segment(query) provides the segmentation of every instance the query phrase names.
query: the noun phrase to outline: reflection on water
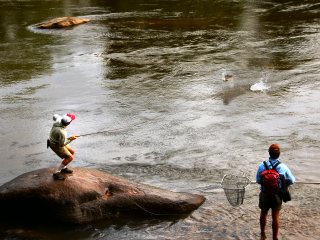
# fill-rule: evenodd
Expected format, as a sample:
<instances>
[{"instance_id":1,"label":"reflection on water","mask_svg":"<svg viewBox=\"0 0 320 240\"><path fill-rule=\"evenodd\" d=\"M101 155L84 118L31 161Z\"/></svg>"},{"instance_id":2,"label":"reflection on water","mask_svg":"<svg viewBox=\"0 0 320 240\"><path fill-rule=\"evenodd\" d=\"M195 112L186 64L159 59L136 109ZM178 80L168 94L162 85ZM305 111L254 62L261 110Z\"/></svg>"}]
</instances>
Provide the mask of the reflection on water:
<instances>
[{"instance_id":1,"label":"reflection on water","mask_svg":"<svg viewBox=\"0 0 320 240\"><path fill-rule=\"evenodd\" d=\"M320 10L318 1L247 1L205 0L201 1L131 0L108 0L11 1L1 0L0 5L0 147L1 157L0 183L5 182L22 173L37 168L58 165L60 160L45 148L45 140L52 124L51 119L54 113L74 112L78 118L68 129L72 135L118 128L118 131L79 138L73 144L77 154L73 165L97 168L141 182L177 191L184 191L204 194L208 199L204 205L190 216L177 222L171 220L139 222L138 227L128 223L116 224L102 222L82 228L69 229L67 234L79 239L257 239L259 232L257 201L258 187L250 184L243 207L235 209L229 206L222 191L217 184L225 173L240 172L254 178L257 164L266 158L266 148L272 142L278 142L283 148L283 161L289 165L299 180L318 181L318 121L320 117L317 103L319 96ZM320 234L316 225L319 214L318 188L296 185L296 200L284 207L282 235L289 239L313 239ZM85 16L92 20L87 24L63 30L36 30L33 25L59 16ZM16 229L6 228L0 237L28 234L45 234L47 239L58 239L65 233L65 229L55 228L43 231L22 225ZM211 193L200 191L207 185L215 186ZM233 77L224 82L227 73Z\"/></svg>"}]
</instances>

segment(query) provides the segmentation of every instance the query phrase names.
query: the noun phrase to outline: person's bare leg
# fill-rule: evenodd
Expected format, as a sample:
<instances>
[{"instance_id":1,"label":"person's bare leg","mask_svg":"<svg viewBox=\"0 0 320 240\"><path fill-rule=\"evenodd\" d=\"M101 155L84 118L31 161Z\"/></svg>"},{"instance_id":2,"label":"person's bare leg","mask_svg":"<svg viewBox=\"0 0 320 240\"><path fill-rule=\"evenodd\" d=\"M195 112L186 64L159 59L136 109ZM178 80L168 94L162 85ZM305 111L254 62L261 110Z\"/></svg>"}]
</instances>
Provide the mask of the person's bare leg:
<instances>
[{"instance_id":1,"label":"person's bare leg","mask_svg":"<svg viewBox=\"0 0 320 240\"><path fill-rule=\"evenodd\" d=\"M64 159L60 165L55 173L53 173L53 177L57 180L64 180L66 177L61 173L72 173L72 170L67 171L66 167L73 159L73 155L70 154L68 157L64 158Z\"/></svg>"},{"instance_id":2,"label":"person's bare leg","mask_svg":"<svg viewBox=\"0 0 320 240\"><path fill-rule=\"evenodd\" d=\"M61 172L62 169L66 168L67 165L74 159L73 155L69 155L68 157L64 158L62 162L58 168L56 172L57 173Z\"/></svg>"},{"instance_id":3,"label":"person's bare leg","mask_svg":"<svg viewBox=\"0 0 320 240\"><path fill-rule=\"evenodd\" d=\"M66 173L70 174L73 173L73 170L72 170L68 168L67 169L67 165L74 159L74 156L73 156L75 152L74 149L72 149L68 144L66 147L70 154L69 157L64 159L61 165L62 166L64 167L61 170L62 173Z\"/></svg>"},{"instance_id":4,"label":"person's bare leg","mask_svg":"<svg viewBox=\"0 0 320 240\"><path fill-rule=\"evenodd\" d=\"M62 162L63 165L66 166L74 159L73 155L68 156L70 157L65 158Z\"/></svg>"},{"instance_id":5,"label":"person's bare leg","mask_svg":"<svg viewBox=\"0 0 320 240\"><path fill-rule=\"evenodd\" d=\"M272 224L273 236L273 240L278 240L278 236L280 221L280 210L273 210L272 213Z\"/></svg>"},{"instance_id":6,"label":"person's bare leg","mask_svg":"<svg viewBox=\"0 0 320 240\"><path fill-rule=\"evenodd\" d=\"M74 155L75 151L73 148L68 145L66 146L71 155Z\"/></svg>"},{"instance_id":7,"label":"person's bare leg","mask_svg":"<svg viewBox=\"0 0 320 240\"><path fill-rule=\"evenodd\" d=\"M265 240L266 238L265 230L267 222L268 209L267 211L263 210L261 210L260 219L260 224L261 236L261 240Z\"/></svg>"}]
</instances>

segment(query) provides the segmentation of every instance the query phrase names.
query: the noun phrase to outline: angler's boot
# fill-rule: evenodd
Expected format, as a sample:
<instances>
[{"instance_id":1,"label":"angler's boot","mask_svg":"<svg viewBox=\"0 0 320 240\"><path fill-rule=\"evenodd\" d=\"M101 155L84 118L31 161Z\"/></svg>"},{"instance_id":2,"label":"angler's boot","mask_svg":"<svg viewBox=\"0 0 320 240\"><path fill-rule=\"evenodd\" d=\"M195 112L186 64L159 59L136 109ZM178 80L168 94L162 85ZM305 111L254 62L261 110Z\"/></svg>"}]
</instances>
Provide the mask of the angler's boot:
<instances>
[{"instance_id":1,"label":"angler's boot","mask_svg":"<svg viewBox=\"0 0 320 240\"><path fill-rule=\"evenodd\" d=\"M66 177L60 172L55 172L57 173L53 173L53 178L56 180L65 180Z\"/></svg>"},{"instance_id":2,"label":"angler's boot","mask_svg":"<svg viewBox=\"0 0 320 240\"><path fill-rule=\"evenodd\" d=\"M63 169L62 168L60 172L62 173L71 174L74 173L72 172L74 171L68 168L64 168Z\"/></svg>"}]
</instances>

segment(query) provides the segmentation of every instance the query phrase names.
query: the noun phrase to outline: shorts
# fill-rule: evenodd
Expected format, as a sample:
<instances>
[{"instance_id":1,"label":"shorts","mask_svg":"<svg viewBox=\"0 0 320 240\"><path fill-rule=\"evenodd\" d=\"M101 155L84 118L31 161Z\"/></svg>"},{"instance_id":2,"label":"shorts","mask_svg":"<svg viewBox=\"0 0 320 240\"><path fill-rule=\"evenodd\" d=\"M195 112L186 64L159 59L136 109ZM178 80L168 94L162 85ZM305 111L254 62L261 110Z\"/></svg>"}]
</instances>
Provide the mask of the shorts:
<instances>
[{"instance_id":1,"label":"shorts","mask_svg":"<svg viewBox=\"0 0 320 240\"><path fill-rule=\"evenodd\" d=\"M282 205L282 201L281 197L277 194L273 195L269 195L265 193L261 192L260 191L259 200L259 208L264 211L268 211L270 208L274 211L276 210L280 210Z\"/></svg>"},{"instance_id":2,"label":"shorts","mask_svg":"<svg viewBox=\"0 0 320 240\"><path fill-rule=\"evenodd\" d=\"M69 148L72 148L68 145L66 145L62 147L52 144L50 144L50 148L62 159L70 157L72 155L69 150Z\"/></svg>"}]
</instances>

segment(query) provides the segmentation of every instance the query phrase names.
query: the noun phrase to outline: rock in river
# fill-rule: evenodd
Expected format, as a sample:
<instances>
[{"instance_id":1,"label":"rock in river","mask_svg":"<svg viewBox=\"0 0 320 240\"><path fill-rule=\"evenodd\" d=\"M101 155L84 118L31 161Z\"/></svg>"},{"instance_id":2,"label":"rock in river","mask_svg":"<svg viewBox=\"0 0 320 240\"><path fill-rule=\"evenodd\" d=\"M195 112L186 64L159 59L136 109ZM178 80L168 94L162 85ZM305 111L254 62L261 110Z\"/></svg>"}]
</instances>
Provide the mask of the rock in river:
<instances>
[{"instance_id":1,"label":"rock in river","mask_svg":"<svg viewBox=\"0 0 320 240\"><path fill-rule=\"evenodd\" d=\"M143 184L135 183L120 177L109 174L95 169L79 168L75 168L73 174L69 175L64 181L52 179L53 168L45 168L23 174L4 184L0 188L0 220L20 220L48 222L73 223L84 223L98 220L107 219L111 220L115 217L123 216L125 218L126 214L133 214L140 217L150 215L158 216L169 215L187 215L199 207L205 200L204 196L195 194L183 193L174 192Z\"/></svg>"},{"instance_id":2,"label":"rock in river","mask_svg":"<svg viewBox=\"0 0 320 240\"><path fill-rule=\"evenodd\" d=\"M72 26L81 24L86 23L90 21L89 19L74 17L59 17L61 18L56 18L40 24L36 26L41 29L49 29L62 28L71 27Z\"/></svg>"}]
</instances>

